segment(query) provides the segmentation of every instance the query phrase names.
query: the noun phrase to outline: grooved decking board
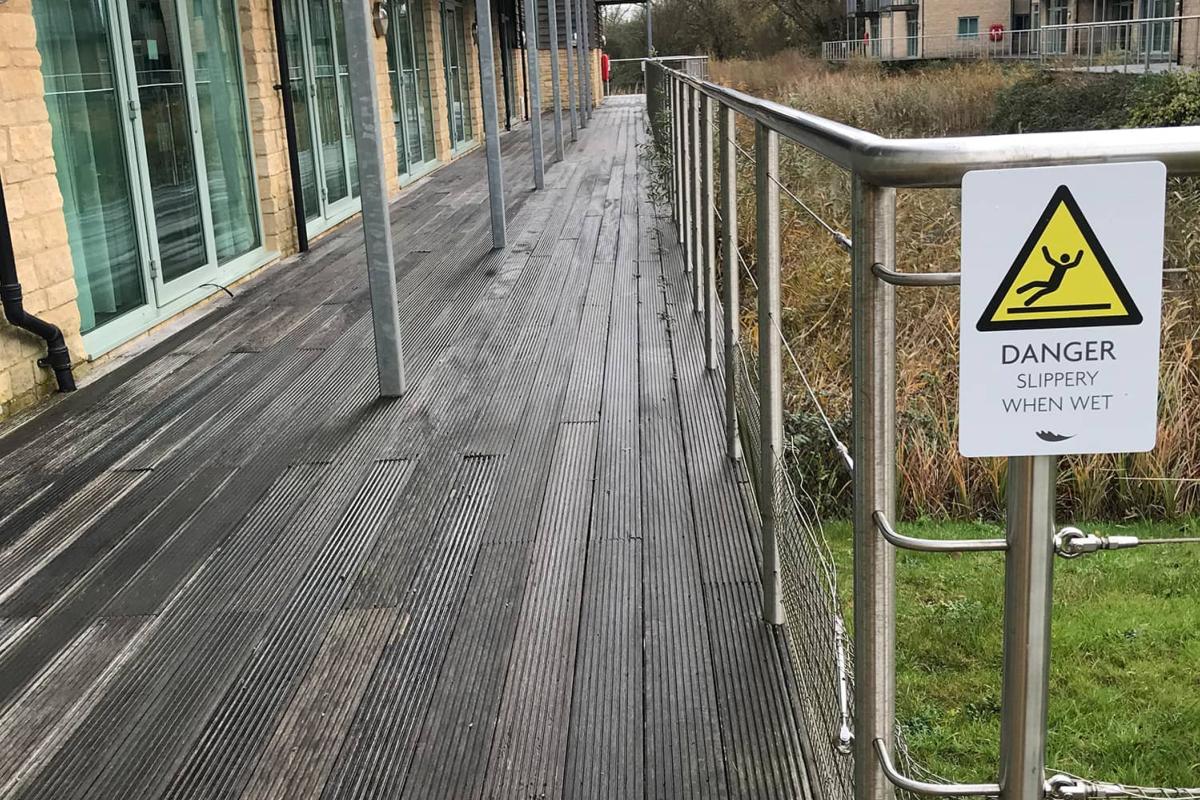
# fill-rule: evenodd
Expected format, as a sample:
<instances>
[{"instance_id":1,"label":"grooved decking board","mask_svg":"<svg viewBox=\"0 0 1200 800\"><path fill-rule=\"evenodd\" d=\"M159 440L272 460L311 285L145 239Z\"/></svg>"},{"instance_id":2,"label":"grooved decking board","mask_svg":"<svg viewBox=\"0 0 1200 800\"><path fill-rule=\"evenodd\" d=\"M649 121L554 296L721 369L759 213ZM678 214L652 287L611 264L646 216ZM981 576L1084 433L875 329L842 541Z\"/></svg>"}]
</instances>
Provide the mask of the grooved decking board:
<instances>
[{"instance_id":1,"label":"grooved decking board","mask_svg":"<svg viewBox=\"0 0 1200 800\"><path fill-rule=\"evenodd\" d=\"M396 401L377 398L369 295L358 223L342 225L301 256L255 277L200 319L0 439L0 799L464 798L802 797L798 714L783 634L758 621L757 534L743 468L724 459L720 375L707 372L677 242L650 198L642 98L610 98L560 164L549 164L545 191L531 192L527 128L502 137L511 247L492 252L482 151L457 160L407 192L391 207L408 392Z\"/></svg>"}]
</instances>

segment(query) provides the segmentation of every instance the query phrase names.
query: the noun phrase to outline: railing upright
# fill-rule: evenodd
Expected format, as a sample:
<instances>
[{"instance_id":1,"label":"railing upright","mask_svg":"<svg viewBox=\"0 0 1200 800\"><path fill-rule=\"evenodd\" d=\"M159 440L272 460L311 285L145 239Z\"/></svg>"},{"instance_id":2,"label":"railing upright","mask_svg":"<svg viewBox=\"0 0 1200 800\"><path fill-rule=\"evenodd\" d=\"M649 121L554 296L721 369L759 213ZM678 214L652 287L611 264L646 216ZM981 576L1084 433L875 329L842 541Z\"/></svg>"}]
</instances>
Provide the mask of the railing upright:
<instances>
[{"instance_id":1,"label":"railing upright","mask_svg":"<svg viewBox=\"0 0 1200 800\"><path fill-rule=\"evenodd\" d=\"M872 185L855 175L853 181L852 212L852 262L853 462L855 709L854 776L856 800L892 800L895 790L872 751L877 738L893 750L895 710L895 551L879 534L873 521L876 511L895 519L895 419L896 399L895 320L895 288L875 275L874 264L895 265L896 190Z\"/></svg>"},{"instance_id":2,"label":"railing upright","mask_svg":"<svg viewBox=\"0 0 1200 800\"><path fill-rule=\"evenodd\" d=\"M756 245L758 300L758 367L760 418L759 508L762 520L762 615L766 622L778 626L785 621L782 599L777 538L779 501L783 463L783 444L781 297L780 191L778 182L779 134L757 122L755 142L757 208L756 213L757 241Z\"/></svg>"},{"instance_id":3,"label":"railing upright","mask_svg":"<svg viewBox=\"0 0 1200 800\"><path fill-rule=\"evenodd\" d=\"M692 236L692 214L694 210L691 195L691 101L692 87L680 81L679 92L679 142L682 147L683 156L680 160L679 184L683 191L679 193L683 208L683 219L679 223L679 234L683 241L683 255L684 271L691 273L692 259L691 251L696 247L695 236Z\"/></svg>"},{"instance_id":4,"label":"railing upright","mask_svg":"<svg viewBox=\"0 0 1200 800\"><path fill-rule=\"evenodd\" d=\"M700 121L700 108L701 92L694 88L690 94L688 111L690 138L689 147L693 157L689 167L689 175L693 213L691 237L692 243L692 293L693 309L696 314L702 313L701 288L703 280L702 265L704 242L702 228L703 224L702 187L700 177L700 166L702 150L702 137Z\"/></svg>"},{"instance_id":5,"label":"railing upright","mask_svg":"<svg viewBox=\"0 0 1200 800\"><path fill-rule=\"evenodd\" d=\"M737 407L738 344L740 337L739 254L738 250L737 191L737 153L735 145L736 127L736 113L731 107L719 106L719 115L722 238L724 269L723 301L724 311L724 353L726 450L729 458L739 461L742 456Z\"/></svg>"},{"instance_id":6,"label":"railing upright","mask_svg":"<svg viewBox=\"0 0 1200 800\"><path fill-rule=\"evenodd\" d=\"M713 126L715 101L705 95L701 95L701 156L700 161L702 207L702 253L700 283L703 294L702 303L703 325L707 370L715 370L717 363L716 266L716 243Z\"/></svg>"}]
</instances>

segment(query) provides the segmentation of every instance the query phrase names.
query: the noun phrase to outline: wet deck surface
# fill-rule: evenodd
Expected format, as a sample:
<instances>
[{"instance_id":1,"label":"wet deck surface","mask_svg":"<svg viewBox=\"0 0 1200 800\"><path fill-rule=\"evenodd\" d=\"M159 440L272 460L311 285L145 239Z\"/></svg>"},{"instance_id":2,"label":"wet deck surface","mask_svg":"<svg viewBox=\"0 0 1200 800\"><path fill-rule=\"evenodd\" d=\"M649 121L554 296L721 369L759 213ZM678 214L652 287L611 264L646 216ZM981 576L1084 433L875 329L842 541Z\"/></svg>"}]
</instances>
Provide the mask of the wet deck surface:
<instances>
[{"instance_id":1,"label":"wet deck surface","mask_svg":"<svg viewBox=\"0 0 1200 800\"><path fill-rule=\"evenodd\" d=\"M488 252L486 181L478 152L443 169L392 207L410 392L402 401L377 401L360 231L355 224L318 244L306 259L273 270L215 313L0 440L0 798L467 798L802 797L800 730L783 636L758 622L756 534L740 469L723 458L719 374L707 373L677 244L648 197L648 171L639 161L644 115L638 98L609 100L538 194L530 193L527 132L505 137L512 247Z\"/></svg>"}]
</instances>

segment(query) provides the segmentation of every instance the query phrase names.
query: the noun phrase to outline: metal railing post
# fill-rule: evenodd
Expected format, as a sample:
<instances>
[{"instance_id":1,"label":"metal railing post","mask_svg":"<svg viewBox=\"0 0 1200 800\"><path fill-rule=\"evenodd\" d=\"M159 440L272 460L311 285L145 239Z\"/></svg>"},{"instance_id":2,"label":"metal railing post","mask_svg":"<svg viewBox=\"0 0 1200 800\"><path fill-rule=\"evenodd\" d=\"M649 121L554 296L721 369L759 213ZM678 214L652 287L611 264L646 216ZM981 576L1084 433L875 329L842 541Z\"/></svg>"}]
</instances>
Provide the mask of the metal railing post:
<instances>
[{"instance_id":1,"label":"metal railing post","mask_svg":"<svg viewBox=\"0 0 1200 800\"><path fill-rule=\"evenodd\" d=\"M1049 681L1054 540L1055 479L1056 459L1051 456L1009 458L1007 481L1007 552L1005 574L1003 678L1002 682L999 783L1001 800L1040 800L1044 796L1046 731Z\"/></svg>"},{"instance_id":2,"label":"metal railing post","mask_svg":"<svg viewBox=\"0 0 1200 800\"><path fill-rule=\"evenodd\" d=\"M680 112L681 170L681 205L682 209L681 236L684 258L685 272L690 273L692 269L692 252L694 245L692 230L692 218L694 211L692 203L692 181L694 173L692 166L691 131L691 87L683 82L680 92L681 99Z\"/></svg>"},{"instance_id":3,"label":"metal railing post","mask_svg":"<svg viewBox=\"0 0 1200 800\"><path fill-rule=\"evenodd\" d=\"M540 69L537 27L537 7L536 0L524 0L524 11L526 22L526 51L529 99L531 108L530 119L534 181L535 188L539 190L545 189L545 168L544 147L541 122Z\"/></svg>"},{"instance_id":4,"label":"metal railing post","mask_svg":"<svg viewBox=\"0 0 1200 800\"><path fill-rule=\"evenodd\" d=\"M674 179L674 204L676 231L681 244L683 243L684 220L683 193L683 165L682 84L677 78L671 77L672 91L672 127Z\"/></svg>"},{"instance_id":5,"label":"metal railing post","mask_svg":"<svg viewBox=\"0 0 1200 800\"><path fill-rule=\"evenodd\" d=\"M716 270L716 222L713 130L715 101L705 95L701 95L701 159L702 205L703 213L701 219L702 265L701 286L703 294L702 302L706 368L711 371L717 367Z\"/></svg>"},{"instance_id":6,"label":"metal railing post","mask_svg":"<svg viewBox=\"0 0 1200 800\"><path fill-rule=\"evenodd\" d=\"M702 94L698 89L692 89L688 112L690 117L689 128L691 134L690 149L693 156L689 171L691 176L692 210L693 208L691 237L692 243L692 296L694 313L699 314L702 309L701 289L703 282L702 266L703 252L703 223L702 188L700 174L702 155L702 136L700 122L700 102Z\"/></svg>"},{"instance_id":7,"label":"metal railing post","mask_svg":"<svg viewBox=\"0 0 1200 800\"><path fill-rule=\"evenodd\" d=\"M895 660L895 552L876 530L873 516L877 511L892 519L895 515L895 288L874 275L873 264L895 264L896 190L871 185L856 175L853 181L852 214L852 338L853 368L854 620L855 672L854 783L856 800L893 800L894 790L873 750L876 738L885 741L889 752L894 750Z\"/></svg>"},{"instance_id":8,"label":"metal railing post","mask_svg":"<svg viewBox=\"0 0 1200 800\"><path fill-rule=\"evenodd\" d=\"M579 109L575 79L575 71L577 67L574 62L573 51L574 28L572 7L574 0L563 0L565 25L566 45L566 65L570 119L571 141L577 141L579 124Z\"/></svg>"},{"instance_id":9,"label":"metal railing post","mask_svg":"<svg viewBox=\"0 0 1200 800\"><path fill-rule=\"evenodd\" d=\"M781 594L777 529L781 471L783 467L782 351L780 324L781 307L780 194L778 182L779 135L760 123L756 123L756 161L758 326L759 349L758 356L760 418L759 506L762 519L762 616L768 624L778 625L785 622Z\"/></svg>"},{"instance_id":10,"label":"metal railing post","mask_svg":"<svg viewBox=\"0 0 1200 800\"><path fill-rule=\"evenodd\" d=\"M719 106L722 236L725 271L724 276L724 338L725 422L727 455L734 460L740 460L742 456L737 409L738 346L740 335L740 313L737 205L737 153L733 143L736 132L736 113L731 107Z\"/></svg>"},{"instance_id":11,"label":"metal railing post","mask_svg":"<svg viewBox=\"0 0 1200 800\"><path fill-rule=\"evenodd\" d=\"M393 249L387 194L374 53L375 35L368 20L365 3L352 3L345 8L345 22L350 92L361 187L362 215L380 395L384 397L401 397L406 390Z\"/></svg>"},{"instance_id":12,"label":"metal railing post","mask_svg":"<svg viewBox=\"0 0 1200 800\"><path fill-rule=\"evenodd\" d=\"M556 0L547 0L548 14L548 27L550 47L550 59L553 105L553 122L555 141L555 159L557 163L564 160L563 118L560 69L559 57Z\"/></svg>"}]
</instances>

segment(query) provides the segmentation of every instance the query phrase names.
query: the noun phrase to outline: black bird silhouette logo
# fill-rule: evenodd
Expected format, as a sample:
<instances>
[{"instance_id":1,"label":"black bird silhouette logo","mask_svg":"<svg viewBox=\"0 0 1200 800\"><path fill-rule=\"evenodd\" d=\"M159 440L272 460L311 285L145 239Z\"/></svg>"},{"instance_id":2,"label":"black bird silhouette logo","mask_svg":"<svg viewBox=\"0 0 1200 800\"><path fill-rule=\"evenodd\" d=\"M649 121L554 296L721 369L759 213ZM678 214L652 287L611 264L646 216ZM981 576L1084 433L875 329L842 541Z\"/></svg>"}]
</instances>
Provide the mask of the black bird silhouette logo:
<instances>
[{"instance_id":1,"label":"black bird silhouette logo","mask_svg":"<svg viewBox=\"0 0 1200 800\"><path fill-rule=\"evenodd\" d=\"M1041 440L1048 442L1062 442L1074 438L1074 435L1063 435L1047 431L1039 431L1035 433Z\"/></svg>"}]
</instances>

